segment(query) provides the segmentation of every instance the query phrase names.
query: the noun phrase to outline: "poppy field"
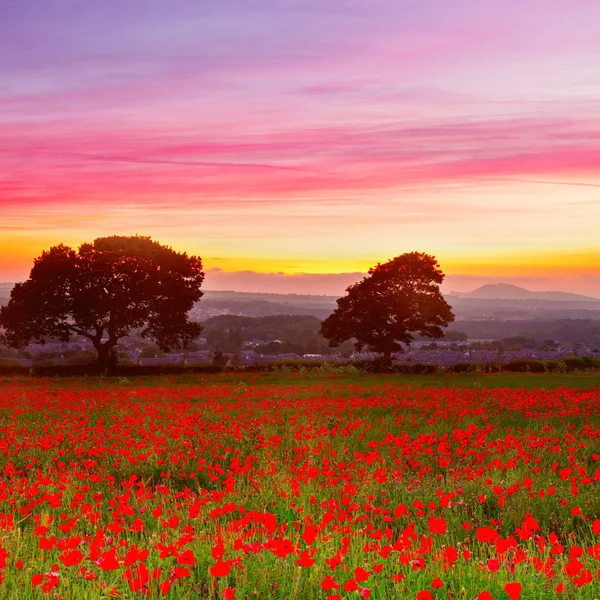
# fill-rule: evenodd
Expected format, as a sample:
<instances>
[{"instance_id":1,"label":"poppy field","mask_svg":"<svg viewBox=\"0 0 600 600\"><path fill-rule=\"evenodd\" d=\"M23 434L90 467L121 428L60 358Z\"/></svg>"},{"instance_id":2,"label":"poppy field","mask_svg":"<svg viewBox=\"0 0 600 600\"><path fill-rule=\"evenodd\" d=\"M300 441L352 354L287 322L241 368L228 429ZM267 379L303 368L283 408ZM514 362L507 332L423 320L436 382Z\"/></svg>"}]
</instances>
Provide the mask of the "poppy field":
<instances>
[{"instance_id":1,"label":"poppy field","mask_svg":"<svg viewBox=\"0 0 600 600\"><path fill-rule=\"evenodd\" d=\"M311 599L517 600L548 598L586 600L600 599L600 389L485 387L406 386L391 380L317 381L292 376L276 383L260 376L239 376L233 381L214 376L197 382L160 381L155 383L33 380L0 381L0 597L23 600L42 598L73 600L114 598Z\"/></svg>"}]
</instances>

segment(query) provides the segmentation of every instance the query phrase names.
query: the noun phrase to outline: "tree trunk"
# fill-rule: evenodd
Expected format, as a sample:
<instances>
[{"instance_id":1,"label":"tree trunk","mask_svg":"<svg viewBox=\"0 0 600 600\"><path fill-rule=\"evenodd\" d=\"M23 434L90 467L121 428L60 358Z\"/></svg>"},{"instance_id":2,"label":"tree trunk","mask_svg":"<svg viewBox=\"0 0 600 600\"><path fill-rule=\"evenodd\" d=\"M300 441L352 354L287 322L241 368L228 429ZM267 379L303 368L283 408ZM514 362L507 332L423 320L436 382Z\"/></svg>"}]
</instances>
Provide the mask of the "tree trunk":
<instances>
[{"instance_id":1,"label":"tree trunk","mask_svg":"<svg viewBox=\"0 0 600 600\"><path fill-rule=\"evenodd\" d=\"M392 352L395 344L395 340L393 334L388 333L383 337L381 346L382 356L383 361L386 366L391 366L392 360Z\"/></svg>"},{"instance_id":2,"label":"tree trunk","mask_svg":"<svg viewBox=\"0 0 600 600\"><path fill-rule=\"evenodd\" d=\"M97 363L101 368L108 368L110 357L110 349L104 344L99 343L94 345L96 350L98 354Z\"/></svg>"},{"instance_id":3,"label":"tree trunk","mask_svg":"<svg viewBox=\"0 0 600 600\"><path fill-rule=\"evenodd\" d=\"M94 342L95 348L98 354L97 363L100 368L103 372L108 373L114 370L115 365L112 356L112 351L116 343L109 341L103 344L99 342Z\"/></svg>"},{"instance_id":4,"label":"tree trunk","mask_svg":"<svg viewBox=\"0 0 600 600\"><path fill-rule=\"evenodd\" d=\"M392 352L391 347L388 347L383 350L382 354L382 358L383 368L386 372L391 370L392 364Z\"/></svg>"}]
</instances>

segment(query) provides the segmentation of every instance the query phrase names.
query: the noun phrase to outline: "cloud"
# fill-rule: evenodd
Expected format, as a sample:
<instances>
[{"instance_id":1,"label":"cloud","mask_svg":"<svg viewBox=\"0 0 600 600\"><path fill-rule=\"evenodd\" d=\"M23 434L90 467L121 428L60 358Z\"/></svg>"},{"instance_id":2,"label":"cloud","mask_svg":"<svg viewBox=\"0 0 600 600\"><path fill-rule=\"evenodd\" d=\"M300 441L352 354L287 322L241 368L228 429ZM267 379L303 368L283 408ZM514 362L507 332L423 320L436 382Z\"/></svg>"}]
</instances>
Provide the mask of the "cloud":
<instances>
[{"instance_id":1,"label":"cloud","mask_svg":"<svg viewBox=\"0 0 600 600\"><path fill-rule=\"evenodd\" d=\"M168 139L139 132L80 133L54 136L48 131L23 130L17 139L10 132L1 136L0 162L5 173L0 183L7 191L0 197L0 201L10 204L11 195L17 202L19 194L42 203L51 202L53 196L100 200L120 204L123 198L145 197L147 205L164 203L167 194L177 198L178 206L194 203L198 197L213 198L214 205L226 206L229 198L278 202L284 196L295 198L297 202L310 202L312 197L343 206L347 199L330 195L338 192L366 193L376 190L435 187L461 183L519 183L597 187L598 165L600 161L600 123L582 119L522 118L400 127L390 122L371 129L360 125L291 131L267 135L232 134L208 135L201 141L187 140L186 133L174 131ZM585 136L577 142L577 134L586 131ZM36 172L23 168L24 161Z\"/></svg>"},{"instance_id":2,"label":"cloud","mask_svg":"<svg viewBox=\"0 0 600 600\"><path fill-rule=\"evenodd\" d=\"M226 290L259 293L277 293L286 294L290 293L324 295L342 295L348 286L360 280L364 275L363 273L313 274L286 274L282 272L268 273L262 273L250 270L227 272L215 268L206 270L205 289Z\"/></svg>"},{"instance_id":3,"label":"cloud","mask_svg":"<svg viewBox=\"0 0 600 600\"><path fill-rule=\"evenodd\" d=\"M586 245L598 216L594 192L600 183L600 115L597 98L600 3L587 0L551 0L533 2L484 0L399 2L395 0L255 0L206 1L106 0L99 2L6 0L3 4L4 35L0 36L0 231L10 247L24 245L23 234L63 237L80 242L92 236L143 229L158 239L193 241L201 254L285 257L321 253L331 257L392 255L400 245L477 252L516 246Z\"/></svg>"}]
</instances>

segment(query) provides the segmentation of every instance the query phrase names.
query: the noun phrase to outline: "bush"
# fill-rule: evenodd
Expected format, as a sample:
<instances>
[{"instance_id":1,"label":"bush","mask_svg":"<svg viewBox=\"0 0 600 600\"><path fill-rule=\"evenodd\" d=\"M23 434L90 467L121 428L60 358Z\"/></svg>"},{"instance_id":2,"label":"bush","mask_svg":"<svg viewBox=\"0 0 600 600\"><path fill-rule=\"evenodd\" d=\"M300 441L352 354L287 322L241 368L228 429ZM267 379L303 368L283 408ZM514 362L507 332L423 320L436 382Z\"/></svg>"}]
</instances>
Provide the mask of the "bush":
<instances>
[{"instance_id":1,"label":"bush","mask_svg":"<svg viewBox=\"0 0 600 600\"><path fill-rule=\"evenodd\" d=\"M369 360L365 359L352 361L351 365L352 364L358 369L368 373L377 373L390 372L391 367L390 363L387 362L380 358L375 359Z\"/></svg>"},{"instance_id":2,"label":"bush","mask_svg":"<svg viewBox=\"0 0 600 600\"><path fill-rule=\"evenodd\" d=\"M19 367L20 365L18 361L14 359L6 358L0 358L0 367Z\"/></svg>"},{"instance_id":3,"label":"bush","mask_svg":"<svg viewBox=\"0 0 600 600\"><path fill-rule=\"evenodd\" d=\"M325 364L323 361L310 361L291 360L287 361L279 361L273 362L257 363L243 367L239 369L248 372L297 372L301 369L307 370L314 370Z\"/></svg>"},{"instance_id":4,"label":"bush","mask_svg":"<svg viewBox=\"0 0 600 600\"><path fill-rule=\"evenodd\" d=\"M512 372L520 372L543 373L547 371L547 365L545 361L530 359L520 359L518 360L511 361L501 366L503 371Z\"/></svg>"},{"instance_id":5,"label":"bush","mask_svg":"<svg viewBox=\"0 0 600 600\"><path fill-rule=\"evenodd\" d=\"M316 369L319 374L330 375L359 375L365 372L357 368L354 364L347 362L340 363L326 362Z\"/></svg>"},{"instance_id":6,"label":"bush","mask_svg":"<svg viewBox=\"0 0 600 600\"><path fill-rule=\"evenodd\" d=\"M487 363L480 363L460 362L450 366L447 369L448 372L457 374L462 373L485 373L500 372L502 369L502 364L489 362Z\"/></svg>"},{"instance_id":7,"label":"bush","mask_svg":"<svg viewBox=\"0 0 600 600\"><path fill-rule=\"evenodd\" d=\"M435 374L438 370L438 366L434 364L412 363L388 363L378 358L373 360L362 360L354 361L346 364L351 364L360 371L368 373L387 373L410 374Z\"/></svg>"},{"instance_id":8,"label":"bush","mask_svg":"<svg viewBox=\"0 0 600 600\"><path fill-rule=\"evenodd\" d=\"M14 361L0 361L0 376L8 376L12 377L19 376L27 376L29 373L29 368L20 365Z\"/></svg>"},{"instance_id":9,"label":"bush","mask_svg":"<svg viewBox=\"0 0 600 600\"><path fill-rule=\"evenodd\" d=\"M501 372L502 368L502 363L491 362L487 362L485 363L480 363L480 371L482 372L486 372L490 373L495 372Z\"/></svg>"},{"instance_id":10,"label":"bush","mask_svg":"<svg viewBox=\"0 0 600 600\"><path fill-rule=\"evenodd\" d=\"M546 366L550 372L561 373L566 373L568 369L566 363L562 360L556 360L554 361L547 361Z\"/></svg>"},{"instance_id":11,"label":"bush","mask_svg":"<svg viewBox=\"0 0 600 600\"><path fill-rule=\"evenodd\" d=\"M373 360L360 360L343 362L323 361L281 361L269 363L263 363L246 366L243 370L249 372L317 372L325 374L383 373L424 374L434 374L439 370L436 365L419 363L401 364L387 363L381 359Z\"/></svg>"},{"instance_id":12,"label":"bush","mask_svg":"<svg viewBox=\"0 0 600 600\"><path fill-rule=\"evenodd\" d=\"M467 373L472 372L474 365L473 363L464 362L460 362L452 365L447 368L448 372L458 374L463 373Z\"/></svg>"},{"instance_id":13,"label":"bush","mask_svg":"<svg viewBox=\"0 0 600 600\"><path fill-rule=\"evenodd\" d=\"M438 366L434 364L410 363L406 363L402 364L396 364L391 367L389 371L393 373L422 375L425 374L436 374L438 370Z\"/></svg>"},{"instance_id":14,"label":"bush","mask_svg":"<svg viewBox=\"0 0 600 600\"><path fill-rule=\"evenodd\" d=\"M143 376L192 374L209 374L226 372L283 372L305 374L311 373L349 375L367 373L391 373L421 375L435 374L443 372L458 373L524 372L537 373L553 372L558 373L581 371L600 370L600 359L581 355L552 361L545 361L526 359L512 361L506 364L494 363L457 363L446 368L432 364L412 363L390 364L380 360L362 360L346 362L315 361L283 361L256 364L243 367L224 367L210 363L198 365L166 365L146 366L119 364L109 372L95 364L79 365L35 365L31 368L18 365L16 361L0 360L0 376L73 377L96 376L134 377Z\"/></svg>"},{"instance_id":15,"label":"bush","mask_svg":"<svg viewBox=\"0 0 600 600\"><path fill-rule=\"evenodd\" d=\"M562 359L566 366L568 371L572 371L576 370L583 371L591 370L600 368L600 360L594 357L586 356L573 356Z\"/></svg>"},{"instance_id":16,"label":"bush","mask_svg":"<svg viewBox=\"0 0 600 600\"><path fill-rule=\"evenodd\" d=\"M27 375L38 377L76 377L109 375L119 377L129 377L163 375L175 375L197 373L221 373L223 369L210 364L187 367L170 365L156 366L119 365L109 373L104 369L96 364L89 365L61 365L22 367L0 367L0 375L10 376Z\"/></svg>"}]
</instances>

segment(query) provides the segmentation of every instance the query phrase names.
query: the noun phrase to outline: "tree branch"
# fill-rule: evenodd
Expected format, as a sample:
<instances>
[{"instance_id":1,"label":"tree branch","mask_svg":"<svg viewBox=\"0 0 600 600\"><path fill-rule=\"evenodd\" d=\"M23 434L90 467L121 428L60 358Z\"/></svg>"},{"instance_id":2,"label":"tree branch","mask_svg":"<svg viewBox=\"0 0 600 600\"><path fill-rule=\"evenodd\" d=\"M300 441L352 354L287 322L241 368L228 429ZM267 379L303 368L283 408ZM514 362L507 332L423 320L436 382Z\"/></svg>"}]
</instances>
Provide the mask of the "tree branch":
<instances>
[{"instance_id":1,"label":"tree branch","mask_svg":"<svg viewBox=\"0 0 600 600\"><path fill-rule=\"evenodd\" d=\"M94 338L95 337L88 333L84 330L74 325L67 325L68 329L77 334L89 338L87 339L93 340Z\"/></svg>"}]
</instances>

